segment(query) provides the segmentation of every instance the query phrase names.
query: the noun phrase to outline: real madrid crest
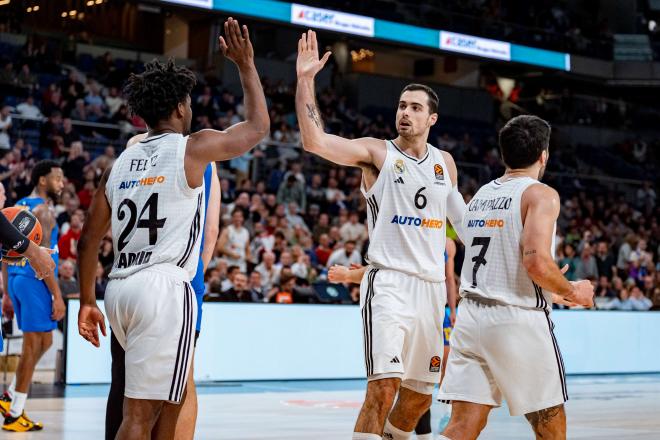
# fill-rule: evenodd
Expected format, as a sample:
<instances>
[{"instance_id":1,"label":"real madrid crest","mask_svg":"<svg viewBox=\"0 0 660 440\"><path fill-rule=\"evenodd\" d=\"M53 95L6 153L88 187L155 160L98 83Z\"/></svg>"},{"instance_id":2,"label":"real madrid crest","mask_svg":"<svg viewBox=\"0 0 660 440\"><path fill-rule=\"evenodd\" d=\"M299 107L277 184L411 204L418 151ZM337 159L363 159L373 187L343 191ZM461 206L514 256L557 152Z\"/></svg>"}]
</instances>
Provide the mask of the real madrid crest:
<instances>
[{"instance_id":1,"label":"real madrid crest","mask_svg":"<svg viewBox=\"0 0 660 440\"><path fill-rule=\"evenodd\" d=\"M401 159L397 159L394 164L394 171L398 174L403 174L405 171L405 164L403 160Z\"/></svg>"}]
</instances>

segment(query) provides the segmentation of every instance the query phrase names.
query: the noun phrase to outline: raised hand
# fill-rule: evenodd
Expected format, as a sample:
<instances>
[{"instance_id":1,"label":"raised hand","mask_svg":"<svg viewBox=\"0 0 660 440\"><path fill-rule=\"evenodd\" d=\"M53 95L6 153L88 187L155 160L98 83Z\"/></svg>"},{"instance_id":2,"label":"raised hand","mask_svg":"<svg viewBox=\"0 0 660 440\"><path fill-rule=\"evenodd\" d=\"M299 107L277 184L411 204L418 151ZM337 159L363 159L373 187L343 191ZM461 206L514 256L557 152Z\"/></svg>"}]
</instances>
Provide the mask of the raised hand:
<instances>
[{"instance_id":1,"label":"raised hand","mask_svg":"<svg viewBox=\"0 0 660 440\"><path fill-rule=\"evenodd\" d=\"M250 40L247 26L240 26L237 20L230 17L224 24L224 36L219 36L219 42L222 53L239 67L253 65L254 53L252 44Z\"/></svg>"},{"instance_id":2,"label":"raised hand","mask_svg":"<svg viewBox=\"0 0 660 440\"><path fill-rule=\"evenodd\" d=\"M323 68L332 53L327 51L320 60L319 58L318 45L315 31L309 30L308 32L303 34L298 44L297 71L298 78L306 77L308 78L312 78Z\"/></svg>"},{"instance_id":3,"label":"raised hand","mask_svg":"<svg viewBox=\"0 0 660 440\"><path fill-rule=\"evenodd\" d=\"M106 336L105 319L103 314L96 305L85 305L81 304L78 319L79 334L85 339L98 348L100 345L98 331L99 327L104 337Z\"/></svg>"}]
</instances>

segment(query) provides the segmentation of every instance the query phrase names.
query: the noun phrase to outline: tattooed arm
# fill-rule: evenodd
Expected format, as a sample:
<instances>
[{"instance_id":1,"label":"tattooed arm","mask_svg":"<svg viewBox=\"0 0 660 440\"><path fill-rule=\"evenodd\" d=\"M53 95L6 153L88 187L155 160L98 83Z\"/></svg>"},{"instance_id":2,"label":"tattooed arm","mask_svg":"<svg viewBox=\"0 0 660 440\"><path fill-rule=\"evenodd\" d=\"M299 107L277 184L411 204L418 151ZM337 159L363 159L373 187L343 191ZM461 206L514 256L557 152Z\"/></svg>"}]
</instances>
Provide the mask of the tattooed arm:
<instances>
[{"instance_id":1,"label":"tattooed arm","mask_svg":"<svg viewBox=\"0 0 660 440\"><path fill-rule=\"evenodd\" d=\"M593 288L590 282L586 280L570 282L566 279L555 262L551 254L554 226L560 211L560 203L558 193L547 185L535 184L528 187L523 193L521 200L521 205L523 228L521 241L523 256L522 263L531 279L539 286L548 291L553 292L569 302L575 303L588 307L593 306Z\"/></svg>"},{"instance_id":2,"label":"tattooed arm","mask_svg":"<svg viewBox=\"0 0 660 440\"><path fill-rule=\"evenodd\" d=\"M304 149L337 164L365 168L375 167L380 170L385 157L385 143L381 140L373 138L363 138L351 140L325 133L322 118L315 97L315 90L314 77L323 68L331 53L327 52L320 60L318 56L318 46L315 32L307 31L299 41L298 48L297 72L296 110Z\"/></svg>"}]
</instances>

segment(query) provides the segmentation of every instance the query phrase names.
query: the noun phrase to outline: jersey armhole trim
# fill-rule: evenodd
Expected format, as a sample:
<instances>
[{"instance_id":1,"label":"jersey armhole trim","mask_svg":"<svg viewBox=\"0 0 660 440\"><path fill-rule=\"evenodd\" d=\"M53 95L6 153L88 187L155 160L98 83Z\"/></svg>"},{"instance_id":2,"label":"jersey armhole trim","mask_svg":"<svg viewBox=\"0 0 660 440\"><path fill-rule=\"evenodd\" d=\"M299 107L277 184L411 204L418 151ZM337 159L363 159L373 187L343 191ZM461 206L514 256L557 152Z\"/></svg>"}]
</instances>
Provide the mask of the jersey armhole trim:
<instances>
[{"instance_id":1,"label":"jersey armhole trim","mask_svg":"<svg viewBox=\"0 0 660 440\"><path fill-rule=\"evenodd\" d=\"M382 184L382 176L386 169L389 163L390 151L388 145L390 141L384 140L386 149L385 152L385 158L382 167L379 171L378 176L372 186L368 190L365 188L364 177L361 178L360 186L360 190L363 195L366 199L373 195L377 187Z\"/></svg>"},{"instance_id":2,"label":"jersey armhole trim","mask_svg":"<svg viewBox=\"0 0 660 440\"><path fill-rule=\"evenodd\" d=\"M183 136L179 141L176 147L177 163L176 170L177 182L178 186L184 194L191 197L197 195L204 187L204 178L201 185L195 188L190 187L188 183L185 171L185 160L189 136Z\"/></svg>"}]
</instances>

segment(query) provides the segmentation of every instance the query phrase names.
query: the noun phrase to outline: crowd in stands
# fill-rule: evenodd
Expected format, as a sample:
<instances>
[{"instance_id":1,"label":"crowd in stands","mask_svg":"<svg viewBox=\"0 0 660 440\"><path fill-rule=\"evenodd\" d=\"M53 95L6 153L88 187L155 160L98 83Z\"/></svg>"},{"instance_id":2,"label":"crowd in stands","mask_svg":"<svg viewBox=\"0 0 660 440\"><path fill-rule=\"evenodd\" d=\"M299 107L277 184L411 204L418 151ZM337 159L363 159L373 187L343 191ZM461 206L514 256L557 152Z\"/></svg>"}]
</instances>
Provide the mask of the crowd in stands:
<instances>
[{"instance_id":1,"label":"crowd in stands","mask_svg":"<svg viewBox=\"0 0 660 440\"><path fill-rule=\"evenodd\" d=\"M598 18L598 5L593 2L587 3L581 8L577 1L572 3L548 0L530 2L521 0L446 0L439 2L421 2L406 0L379 0L375 2L357 2L346 0L319 0L309 2L316 6L348 11L378 18L422 26L507 41L559 51L611 59L613 55L612 47L613 35L607 18Z\"/></svg>"},{"instance_id":2,"label":"crowd in stands","mask_svg":"<svg viewBox=\"0 0 660 440\"><path fill-rule=\"evenodd\" d=\"M335 167L301 152L294 108L293 86L264 79L272 124L269 138L248 155L219 165L222 192L221 231L214 255L205 276L207 300L251 302L314 302L313 284L325 279L329 266L363 264L369 243L366 225L366 204L360 190L360 170ZM4 63L2 85L21 89L32 83L29 93L13 95L13 105L3 105L0 119L0 180L6 191L8 206L32 190L29 178L32 165L42 157L60 160L68 183L56 207L60 227L61 285L64 293L75 297L78 290L75 262L76 244L93 194L104 171L112 164L119 151L111 144L102 150L88 148L88 139L104 139L103 127L81 133L77 122L107 122L125 127L114 133L119 142L125 142L126 134L145 129L142 120L129 114L121 95L121 81L113 72L119 71L110 57L104 55L90 73L73 71L46 82L30 62L15 66ZM564 201L557 233L557 264L569 266L568 279L590 278L597 287L597 308L629 310L660 309L660 212L653 182L638 188L633 201L604 187L572 183L559 189ZM453 154L459 163L460 189L468 201L480 184L502 172L494 139L474 139L468 132L461 135L440 132L431 142ZM379 115L368 117L351 107L346 98L328 88L318 94L319 105L328 131L347 137L372 136L380 138L395 138L392 122ZM205 82L202 78L193 95L193 130L212 127L223 129L243 119L242 100L216 82ZM96 290L102 298L113 259L112 239L107 235L100 248ZM563 170L574 154L553 153L549 170ZM352 302L359 301L357 286L348 286ZM470 164L476 164L487 173L469 173ZM37 129L39 135L29 140L21 135ZM12 118L19 114L27 118L14 126ZM47 117L42 124L29 118ZM462 254L459 250L457 267L460 271Z\"/></svg>"}]
</instances>

